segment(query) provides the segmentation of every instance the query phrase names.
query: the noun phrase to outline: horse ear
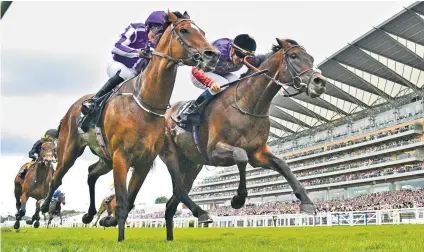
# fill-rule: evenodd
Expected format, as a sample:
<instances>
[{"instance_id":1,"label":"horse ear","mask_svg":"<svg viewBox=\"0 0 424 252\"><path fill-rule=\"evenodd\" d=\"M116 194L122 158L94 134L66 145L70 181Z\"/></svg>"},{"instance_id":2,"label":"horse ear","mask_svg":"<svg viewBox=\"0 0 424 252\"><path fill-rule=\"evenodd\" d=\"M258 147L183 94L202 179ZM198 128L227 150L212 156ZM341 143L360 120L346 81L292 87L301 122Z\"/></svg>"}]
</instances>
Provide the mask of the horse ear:
<instances>
[{"instance_id":1,"label":"horse ear","mask_svg":"<svg viewBox=\"0 0 424 252\"><path fill-rule=\"evenodd\" d=\"M284 40L283 40L276 38L277 41L280 47L284 49L288 49L291 45L287 42Z\"/></svg>"},{"instance_id":2,"label":"horse ear","mask_svg":"<svg viewBox=\"0 0 424 252\"><path fill-rule=\"evenodd\" d=\"M279 38L276 38L276 40L279 46L282 47L283 47Z\"/></svg>"},{"instance_id":3,"label":"horse ear","mask_svg":"<svg viewBox=\"0 0 424 252\"><path fill-rule=\"evenodd\" d=\"M167 18L168 20L169 21L173 23L177 21L178 19L178 17L173 13L168 10Z\"/></svg>"},{"instance_id":4,"label":"horse ear","mask_svg":"<svg viewBox=\"0 0 424 252\"><path fill-rule=\"evenodd\" d=\"M187 12L186 10L183 15L185 17L188 19L190 19L190 17L188 13Z\"/></svg>"}]
</instances>

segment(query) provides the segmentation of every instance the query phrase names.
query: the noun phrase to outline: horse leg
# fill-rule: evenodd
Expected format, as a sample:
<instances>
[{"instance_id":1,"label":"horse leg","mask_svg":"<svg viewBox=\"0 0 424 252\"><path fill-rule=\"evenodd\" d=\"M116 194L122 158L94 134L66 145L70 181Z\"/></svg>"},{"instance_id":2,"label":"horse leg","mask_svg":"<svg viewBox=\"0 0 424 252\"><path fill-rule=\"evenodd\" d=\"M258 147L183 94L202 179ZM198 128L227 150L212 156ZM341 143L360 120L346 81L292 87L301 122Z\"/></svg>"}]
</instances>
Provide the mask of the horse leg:
<instances>
[{"instance_id":1,"label":"horse leg","mask_svg":"<svg viewBox=\"0 0 424 252\"><path fill-rule=\"evenodd\" d=\"M141 187L144 182L147 175L150 170L152 163L151 164L143 165L138 165L134 166L134 171L131 177L128 187L128 201L129 211L131 211L134 207L134 203L137 195Z\"/></svg>"},{"instance_id":2,"label":"horse leg","mask_svg":"<svg viewBox=\"0 0 424 252\"><path fill-rule=\"evenodd\" d=\"M173 187L173 195L174 195L189 208L193 215L199 219L199 223L209 223L213 221L209 216L209 214L192 201L184 187L182 181L181 177L180 166L185 158L179 156L177 149L174 142L168 137L161 151L160 156L163 161L166 165L171 176Z\"/></svg>"},{"instance_id":3,"label":"horse leg","mask_svg":"<svg viewBox=\"0 0 424 252\"><path fill-rule=\"evenodd\" d=\"M96 216L97 218L94 224L93 225L93 226L97 226L98 221L105 210L106 210L103 204L104 203L102 203Z\"/></svg>"},{"instance_id":4,"label":"horse leg","mask_svg":"<svg viewBox=\"0 0 424 252\"><path fill-rule=\"evenodd\" d=\"M300 210L307 213L311 214L315 214L316 212L315 206L307 194L305 189L297 179L285 161L279 158L270 152L267 146L254 154L250 164L254 167L258 167L260 166L266 169L271 169L276 171L286 178L288 183L291 187L296 197L301 201Z\"/></svg>"},{"instance_id":5,"label":"horse leg","mask_svg":"<svg viewBox=\"0 0 424 252\"><path fill-rule=\"evenodd\" d=\"M51 213L49 213L49 220L48 221L47 228L49 228L49 224L50 225L53 218L53 214Z\"/></svg>"},{"instance_id":6,"label":"horse leg","mask_svg":"<svg viewBox=\"0 0 424 252\"><path fill-rule=\"evenodd\" d=\"M237 195L234 196L231 201L231 205L234 209L238 209L242 207L245 203L246 198L248 194L246 186L246 168L248 161L248 156L245 150L238 147L235 147L222 142L219 142L211 153L211 159L213 164L218 166L221 165L225 165L233 163L237 164L239 171L240 180L239 185L237 191Z\"/></svg>"},{"instance_id":7,"label":"horse leg","mask_svg":"<svg viewBox=\"0 0 424 252\"><path fill-rule=\"evenodd\" d=\"M118 237L118 242L124 241L125 221L128 215L128 194L126 184L128 170L130 166L127 161L125 155L121 152L114 152L113 159L113 169L116 200L116 214L118 225L119 234ZM110 221L111 225L114 226L117 224Z\"/></svg>"},{"instance_id":8,"label":"horse leg","mask_svg":"<svg viewBox=\"0 0 424 252\"><path fill-rule=\"evenodd\" d=\"M25 216L26 210L26 205L27 201L29 198L28 192L24 192L21 197L21 206L16 215L16 220L19 221L20 221L23 216Z\"/></svg>"},{"instance_id":9,"label":"horse leg","mask_svg":"<svg viewBox=\"0 0 424 252\"><path fill-rule=\"evenodd\" d=\"M85 149L85 145L81 145L76 129L75 120L71 125L67 124L62 124L62 131L65 126L68 128L71 127L71 133L65 138L60 140L64 140L64 144L59 144L57 150L58 157L58 161L57 168L54 174L54 178L51 181L48 194L42 206L41 207L41 211L44 213L48 211L49 207L49 203L55 190L62 184L62 179L73 165L78 157L81 156Z\"/></svg>"},{"instance_id":10,"label":"horse leg","mask_svg":"<svg viewBox=\"0 0 424 252\"><path fill-rule=\"evenodd\" d=\"M17 211L19 211L21 207L21 202L22 186L20 184L15 182L15 189L14 191L16 203L16 207Z\"/></svg>"},{"instance_id":11,"label":"horse leg","mask_svg":"<svg viewBox=\"0 0 424 252\"><path fill-rule=\"evenodd\" d=\"M167 240L172 241L173 239L173 218L176 212L178 205L180 201L174 194L168 201L166 204L165 216L166 224ZM183 184L186 191L189 192L191 189L194 182L194 181L201 170L202 169L197 169L196 166L192 165L187 173L183 173Z\"/></svg>"},{"instance_id":12,"label":"horse leg","mask_svg":"<svg viewBox=\"0 0 424 252\"><path fill-rule=\"evenodd\" d=\"M60 225L62 225L62 215L60 211L59 213L60 221Z\"/></svg>"},{"instance_id":13,"label":"horse leg","mask_svg":"<svg viewBox=\"0 0 424 252\"><path fill-rule=\"evenodd\" d=\"M88 177L87 182L89 186L90 200L90 204L88 212L82 218L83 223L86 224L90 223L93 219L94 215L97 213L95 205L95 186L96 182L100 176L107 174L111 169L111 167L105 163L101 158L97 162L89 166L89 173Z\"/></svg>"}]
</instances>

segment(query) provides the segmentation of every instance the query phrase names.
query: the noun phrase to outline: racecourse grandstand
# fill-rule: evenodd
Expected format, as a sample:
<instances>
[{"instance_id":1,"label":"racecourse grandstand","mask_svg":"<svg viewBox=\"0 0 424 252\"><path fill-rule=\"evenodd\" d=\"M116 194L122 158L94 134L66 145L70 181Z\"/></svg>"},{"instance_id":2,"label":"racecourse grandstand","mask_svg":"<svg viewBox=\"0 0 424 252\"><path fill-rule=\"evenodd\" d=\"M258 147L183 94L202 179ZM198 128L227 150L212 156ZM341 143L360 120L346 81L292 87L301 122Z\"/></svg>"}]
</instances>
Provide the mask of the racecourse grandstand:
<instances>
[{"instance_id":1,"label":"racecourse grandstand","mask_svg":"<svg viewBox=\"0 0 424 252\"><path fill-rule=\"evenodd\" d=\"M317 66L328 81L327 90L321 97L313 99L303 94L291 98L275 97L270 111L271 117L271 135L269 141L273 153L284 159L317 205L319 211L346 210L356 210L423 206L424 200L424 143L423 131L424 117L423 91L424 79L424 2L417 2L387 20L330 57ZM278 172L247 166L247 181L248 197L247 206L241 210L234 210L228 206L237 189L239 180L238 169L234 167L217 167L215 175L199 179L189 194L194 201L218 215L236 215L250 211L254 214L269 213L291 213L298 209L296 199L285 179Z\"/></svg>"}]
</instances>

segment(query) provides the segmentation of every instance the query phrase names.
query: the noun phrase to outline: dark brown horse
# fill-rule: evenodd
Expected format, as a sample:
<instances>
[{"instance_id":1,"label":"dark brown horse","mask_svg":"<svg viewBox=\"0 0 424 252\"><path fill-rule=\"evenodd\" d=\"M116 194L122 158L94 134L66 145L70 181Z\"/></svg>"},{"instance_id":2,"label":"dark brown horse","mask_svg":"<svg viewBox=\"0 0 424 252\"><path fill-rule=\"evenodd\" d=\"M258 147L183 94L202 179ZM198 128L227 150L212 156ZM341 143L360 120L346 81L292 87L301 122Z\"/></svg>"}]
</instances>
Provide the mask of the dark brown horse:
<instances>
[{"instance_id":1,"label":"dark brown horse","mask_svg":"<svg viewBox=\"0 0 424 252\"><path fill-rule=\"evenodd\" d=\"M56 199L52 200L49 205L49 212L48 210L49 219L47 224L47 228L49 228L49 226L55 215L60 217L60 225L62 225L61 204L65 205L66 204L66 200L65 193L61 192ZM40 199L42 200L37 201L37 210L35 211L39 212L40 208L44 201L44 199ZM38 220L34 225L35 229L39 227L39 224L37 224ZM45 223L47 219L46 217L46 213L43 213L44 219ZM32 222L27 221L27 224L32 224Z\"/></svg>"},{"instance_id":2,"label":"dark brown horse","mask_svg":"<svg viewBox=\"0 0 424 252\"><path fill-rule=\"evenodd\" d=\"M51 141L47 141L42 144L40 154L35 162L28 162L21 167L20 171L24 169L28 164L28 170L25 178L22 182L19 172L14 181L15 185L15 189L14 192L16 200L16 210L17 208L16 221L14 227L15 229L19 229L20 225L20 221L26 212L26 206L27 200L31 197L37 200L42 199L47 196L49 189L49 184L53 177L53 173L54 151L55 144ZM40 219L38 210L32 217L32 221Z\"/></svg>"},{"instance_id":3,"label":"dark brown horse","mask_svg":"<svg viewBox=\"0 0 424 252\"><path fill-rule=\"evenodd\" d=\"M93 128L87 133L80 135L76 122L81 110L81 103L93 95L88 95L83 97L71 106L63 120L59 134L57 153L58 159L57 170L51 184L49 193L42 207L41 211L46 212L53 192L61 185L63 177L72 166L77 158L82 154L87 145L95 155L100 157L99 161L89 167L88 181L90 192L90 206L88 212L83 218L83 222L87 224L91 222L96 213L95 200L95 183L99 176L106 174L113 169L115 190L117 199L116 218L110 221L112 225L119 225L118 241L124 241L125 221L129 212L134 206L135 199L153 163L164 143L165 125L164 114L168 108L169 102L174 86L178 65L198 66L207 71L214 70L220 54L205 38L203 33L189 18L187 12L183 15L178 12L172 13L168 12L167 18L169 23L158 44L150 62L144 72L137 77L123 83L105 106L102 116L102 123L103 133L107 149L107 155L102 152L96 139L96 133ZM135 168L129 184L128 192L126 184L127 174L130 167Z\"/></svg>"},{"instance_id":4,"label":"dark brown horse","mask_svg":"<svg viewBox=\"0 0 424 252\"><path fill-rule=\"evenodd\" d=\"M173 218L180 200L174 195L180 195L188 202L195 205L188 197L187 193L191 190L194 181L204 164L215 166L228 166L237 165L240 173L240 183L236 194L230 202L235 209L243 206L247 197L246 180L246 167L248 163L254 167L261 167L274 170L284 176L292 188L296 196L301 202L301 210L310 213L314 212L314 206L303 187L292 173L289 167L283 160L272 154L267 144L270 126L269 110L274 97L284 85L289 86L298 93L306 92L310 97L317 97L325 91L325 80L321 74L313 70L313 58L300 46L294 40L283 40L277 39L278 45L273 46L273 51L269 54L256 57L254 61L258 69L246 62L252 70L248 73L267 69L269 73L259 75L245 79L229 87L210 101L205 108L202 121L198 129L198 145L200 153L193 139L192 133L188 132L177 126L172 117L176 117L185 102L178 102L166 114L166 136L164 148L161 150L160 157L168 167L174 187L174 194L168 202L165 215L168 241L173 239ZM194 216L204 215L205 211L196 205ZM285 96L293 96L293 93ZM289 89L285 90L290 93Z\"/></svg>"}]
</instances>

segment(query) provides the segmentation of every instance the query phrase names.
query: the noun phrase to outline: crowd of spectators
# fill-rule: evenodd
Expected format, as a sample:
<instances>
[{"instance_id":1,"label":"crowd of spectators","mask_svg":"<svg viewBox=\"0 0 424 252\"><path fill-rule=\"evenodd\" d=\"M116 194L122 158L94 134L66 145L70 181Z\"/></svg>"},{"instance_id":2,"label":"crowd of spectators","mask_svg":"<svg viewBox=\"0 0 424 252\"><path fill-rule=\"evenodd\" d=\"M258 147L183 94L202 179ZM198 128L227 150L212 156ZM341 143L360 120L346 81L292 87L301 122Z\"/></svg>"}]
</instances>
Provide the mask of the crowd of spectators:
<instances>
[{"instance_id":1,"label":"crowd of spectators","mask_svg":"<svg viewBox=\"0 0 424 252\"><path fill-rule=\"evenodd\" d=\"M341 198L329 200L316 200L314 203L319 213L332 212L358 211L371 210L399 209L408 208L424 207L424 188L419 189L410 189L386 192L381 192L369 194L364 194L349 198ZM217 216L234 216L257 215L288 214L294 214L299 213L300 201L274 201L261 204L247 204L243 207L239 209L234 209L230 206L220 206L213 210L207 211L211 214ZM135 214L136 219L147 219L164 218L164 211L147 214ZM175 218L183 218L192 217L191 213L186 213L184 214L180 211L176 213Z\"/></svg>"}]
</instances>

